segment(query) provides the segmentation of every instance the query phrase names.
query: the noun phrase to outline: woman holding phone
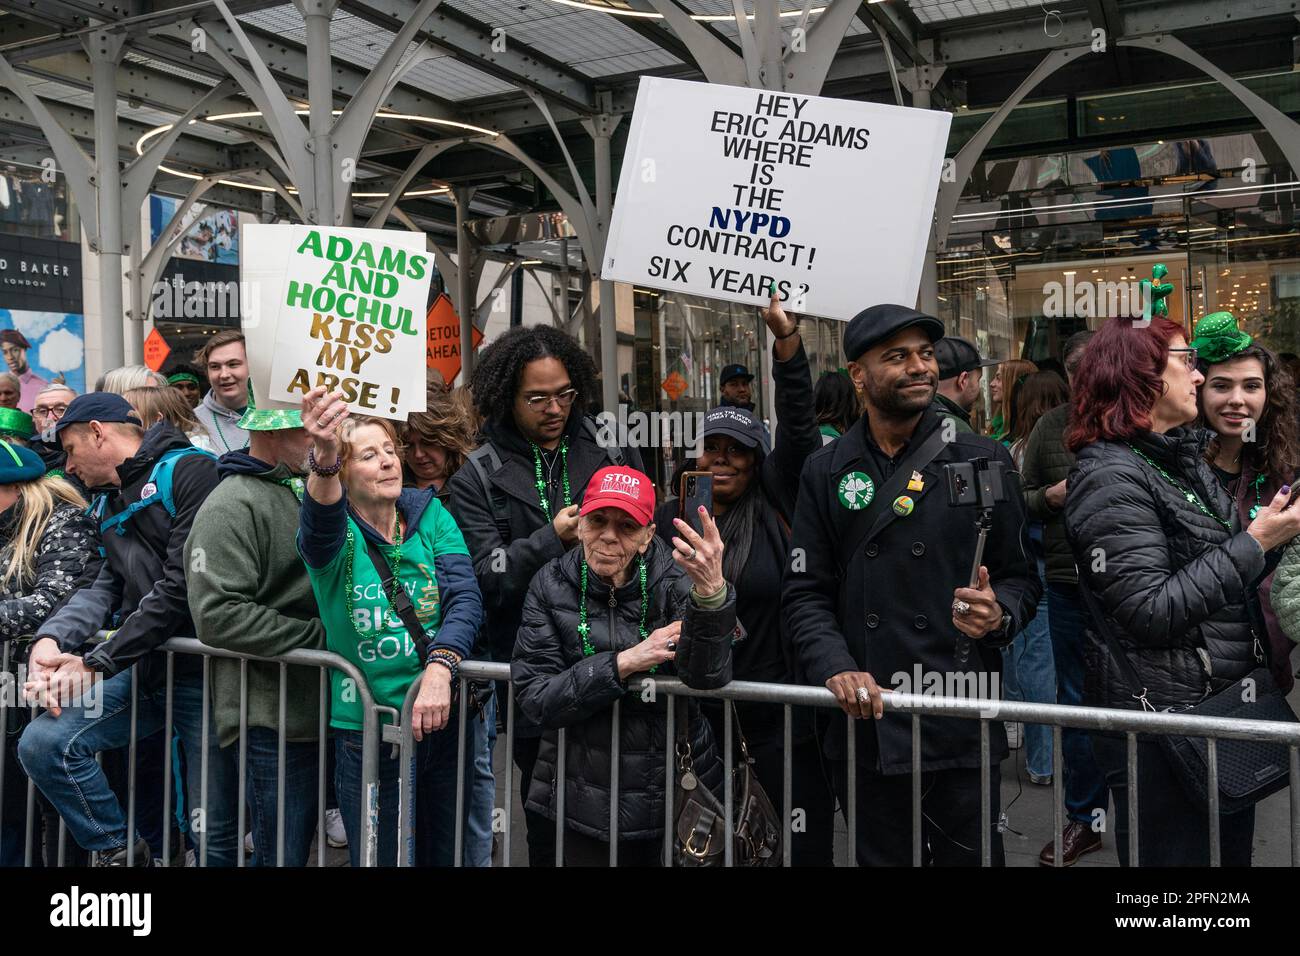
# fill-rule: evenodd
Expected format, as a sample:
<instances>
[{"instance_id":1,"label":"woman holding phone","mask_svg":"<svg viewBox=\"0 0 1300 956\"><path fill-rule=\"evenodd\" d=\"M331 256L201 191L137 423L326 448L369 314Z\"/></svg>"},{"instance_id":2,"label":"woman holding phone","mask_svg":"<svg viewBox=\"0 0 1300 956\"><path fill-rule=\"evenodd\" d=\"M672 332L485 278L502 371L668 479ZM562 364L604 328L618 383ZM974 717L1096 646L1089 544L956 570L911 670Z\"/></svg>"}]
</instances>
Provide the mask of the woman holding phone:
<instances>
[{"instance_id":1,"label":"woman holding phone","mask_svg":"<svg viewBox=\"0 0 1300 956\"><path fill-rule=\"evenodd\" d=\"M796 683L792 654L781 625L780 600L782 575L789 559L789 521L793 514L802 462L823 445L815 414L811 376L797 320L785 313L776 294L762 315L774 339L772 368L777 427L773 444L761 420L743 408L720 406L705 413L701 453L693 469L708 473L712 482L712 512L725 548L723 573L736 587L738 623L733 664L735 680ZM795 865L828 865L832 864L834 804L816 737L816 715L811 709L795 708L792 741L792 805L807 811L807 830L793 835L792 859ZM774 805L780 804L785 760L783 708L770 705L737 703L737 716L757 777ZM680 501L662 503L655 516L659 536L671 538ZM702 709L713 725L716 739L723 740L723 709L717 702L703 702Z\"/></svg>"}]
</instances>

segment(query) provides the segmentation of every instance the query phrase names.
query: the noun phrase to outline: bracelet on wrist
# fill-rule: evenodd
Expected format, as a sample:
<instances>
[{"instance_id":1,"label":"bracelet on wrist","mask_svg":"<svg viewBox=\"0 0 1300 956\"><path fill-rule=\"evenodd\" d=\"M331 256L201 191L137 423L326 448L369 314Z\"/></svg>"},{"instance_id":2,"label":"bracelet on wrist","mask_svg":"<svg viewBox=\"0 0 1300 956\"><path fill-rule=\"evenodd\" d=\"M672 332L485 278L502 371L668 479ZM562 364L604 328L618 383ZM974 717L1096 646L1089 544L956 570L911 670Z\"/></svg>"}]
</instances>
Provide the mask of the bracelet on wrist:
<instances>
[{"instance_id":1,"label":"bracelet on wrist","mask_svg":"<svg viewBox=\"0 0 1300 956\"><path fill-rule=\"evenodd\" d=\"M341 455L337 455L333 464L329 466L321 466L315 457L314 451L314 447L310 447L308 451L308 463L310 471L318 476L327 478L335 476L341 469Z\"/></svg>"},{"instance_id":2,"label":"bracelet on wrist","mask_svg":"<svg viewBox=\"0 0 1300 956\"><path fill-rule=\"evenodd\" d=\"M427 663L440 663L450 671L452 680L455 681L459 674L460 656L450 649L440 648L431 651Z\"/></svg>"},{"instance_id":3,"label":"bracelet on wrist","mask_svg":"<svg viewBox=\"0 0 1300 956\"><path fill-rule=\"evenodd\" d=\"M440 664L448 670L452 682L454 683L458 675L458 666L451 660L442 656L430 657L429 664Z\"/></svg>"},{"instance_id":4,"label":"bracelet on wrist","mask_svg":"<svg viewBox=\"0 0 1300 956\"><path fill-rule=\"evenodd\" d=\"M796 322L792 330L785 335L774 336L775 341L783 341L799 333L800 327L798 323Z\"/></svg>"}]
</instances>

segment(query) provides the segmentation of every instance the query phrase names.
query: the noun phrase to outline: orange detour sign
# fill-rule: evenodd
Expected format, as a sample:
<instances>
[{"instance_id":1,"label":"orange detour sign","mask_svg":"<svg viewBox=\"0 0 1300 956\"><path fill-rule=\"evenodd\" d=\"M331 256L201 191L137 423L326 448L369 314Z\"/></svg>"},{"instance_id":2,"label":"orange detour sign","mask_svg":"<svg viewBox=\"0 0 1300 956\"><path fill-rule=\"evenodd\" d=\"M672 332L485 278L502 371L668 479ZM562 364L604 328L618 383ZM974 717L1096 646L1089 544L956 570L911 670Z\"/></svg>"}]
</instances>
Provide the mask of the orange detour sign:
<instances>
[{"instance_id":1,"label":"orange detour sign","mask_svg":"<svg viewBox=\"0 0 1300 956\"><path fill-rule=\"evenodd\" d=\"M460 320L447 294L441 294L434 302L427 317L426 367L438 370L450 386L461 370L460 341ZM472 326L472 347L477 348L483 340L483 335L477 328Z\"/></svg>"},{"instance_id":2,"label":"orange detour sign","mask_svg":"<svg viewBox=\"0 0 1300 956\"><path fill-rule=\"evenodd\" d=\"M144 342L144 361L148 368L155 372L160 370L171 350L162 334L155 327Z\"/></svg>"},{"instance_id":3,"label":"orange detour sign","mask_svg":"<svg viewBox=\"0 0 1300 956\"><path fill-rule=\"evenodd\" d=\"M674 370L667 376L661 384L661 387L672 401L676 401L688 389L689 384L681 374Z\"/></svg>"}]
</instances>

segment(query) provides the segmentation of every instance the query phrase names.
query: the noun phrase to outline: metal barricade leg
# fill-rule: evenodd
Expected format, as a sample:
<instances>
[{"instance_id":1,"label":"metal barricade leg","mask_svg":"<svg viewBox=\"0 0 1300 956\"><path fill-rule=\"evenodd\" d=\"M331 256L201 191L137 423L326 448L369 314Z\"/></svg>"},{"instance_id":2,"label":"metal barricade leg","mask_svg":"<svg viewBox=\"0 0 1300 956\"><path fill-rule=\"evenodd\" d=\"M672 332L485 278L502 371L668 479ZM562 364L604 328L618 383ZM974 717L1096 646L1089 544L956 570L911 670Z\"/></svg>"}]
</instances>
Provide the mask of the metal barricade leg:
<instances>
[{"instance_id":1,"label":"metal barricade leg","mask_svg":"<svg viewBox=\"0 0 1300 956\"><path fill-rule=\"evenodd\" d=\"M725 831L728 836L724 844L724 867L734 866L734 840L729 837L734 831L734 799L733 708L729 701L723 706L724 744L724 803ZM689 726L686 731L689 735Z\"/></svg>"},{"instance_id":2,"label":"metal barricade leg","mask_svg":"<svg viewBox=\"0 0 1300 956\"><path fill-rule=\"evenodd\" d=\"M126 863L128 867L134 866L136 835L135 819L136 801L136 769L138 754L138 668L132 667L130 671L131 685L130 734L128 749L127 787L128 793L126 839L127 850L126 855ZM170 757L170 741L167 741L166 759Z\"/></svg>"},{"instance_id":3,"label":"metal barricade leg","mask_svg":"<svg viewBox=\"0 0 1300 956\"><path fill-rule=\"evenodd\" d=\"M200 698L201 709L200 758L200 818L203 826L199 832L199 867L207 867L207 850L208 838L207 809L209 805L209 794L208 790L209 778L209 712L208 689L210 685L210 657L203 654L202 671L202 684ZM195 817L191 808L191 821Z\"/></svg>"},{"instance_id":4,"label":"metal barricade leg","mask_svg":"<svg viewBox=\"0 0 1300 956\"><path fill-rule=\"evenodd\" d=\"M847 751L846 764L846 809L849 852L853 865L858 866L857 847L857 798L856 725L855 718L846 714L846 747Z\"/></svg>"},{"instance_id":5,"label":"metal barricade leg","mask_svg":"<svg viewBox=\"0 0 1300 956\"><path fill-rule=\"evenodd\" d=\"M7 725L10 702L16 707L19 699L19 689L17 679L13 681L13 694L8 693L10 679L8 673L10 658L10 642L0 642L0 688L6 692L0 695L0 851L3 851L3 821L4 801L2 796L4 792L5 770L8 745L8 736Z\"/></svg>"},{"instance_id":6,"label":"metal barricade leg","mask_svg":"<svg viewBox=\"0 0 1300 956\"><path fill-rule=\"evenodd\" d=\"M564 840L566 805L566 770L567 754L566 731L563 727L557 731L556 808L556 867L564 867Z\"/></svg>"},{"instance_id":7,"label":"metal barricade leg","mask_svg":"<svg viewBox=\"0 0 1300 956\"><path fill-rule=\"evenodd\" d=\"M1289 749L1289 786L1291 821L1290 847L1291 851L1291 866L1300 868L1300 748L1292 745Z\"/></svg>"},{"instance_id":8,"label":"metal barricade leg","mask_svg":"<svg viewBox=\"0 0 1300 956\"><path fill-rule=\"evenodd\" d=\"M1053 866L1059 868L1063 866L1062 847L1064 822L1063 793L1064 767L1061 725L1052 725L1052 766L1054 770L1053 785L1054 815Z\"/></svg>"},{"instance_id":9,"label":"metal barricade leg","mask_svg":"<svg viewBox=\"0 0 1300 956\"><path fill-rule=\"evenodd\" d=\"M912 771L912 821L913 867L922 867L922 776L921 767L922 759L920 714L914 712L911 716L913 766Z\"/></svg>"},{"instance_id":10,"label":"metal barricade leg","mask_svg":"<svg viewBox=\"0 0 1300 956\"><path fill-rule=\"evenodd\" d=\"M1128 798L1129 858L1129 865L1135 868L1139 866L1139 821L1138 804L1139 795L1138 780L1138 761L1137 738L1135 733L1127 733L1126 772L1126 785Z\"/></svg>"},{"instance_id":11,"label":"metal barricade leg","mask_svg":"<svg viewBox=\"0 0 1300 956\"><path fill-rule=\"evenodd\" d=\"M281 663L279 667L277 741L276 833L276 866L281 869L284 865L285 839L287 752L287 664Z\"/></svg>"},{"instance_id":12,"label":"metal barricade leg","mask_svg":"<svg viewBox=\"0 0 1300 956\"><path fill-rule=\"evenodd\" d=\"M664 836L664 866L671 869L674 859L674 815L675 781L675 701L671 695L666 695L666 748L665 771L665 813Z\"/></svg>"},{"instance_id":13,"label":"metal barricade leg","mask_svg":"<svg viewBox=\"0 0 1300 956\"><path fill-rule=\"evenodd\" d=\"M328 766L327 755L328 734L327 730L329 694L327 669L323 666L319 670L318 758L317 807L317 857L318 867L325 867L328 847L325 819L326 815L327 789L326 775Z\"/></svg>"},{"instance_id":14,"label":"metal barricade leg","mask_svg":"<svg viewBox=\"0 0 1300 956\"><path fill-rule=\"evenodd\" d=\"M412 828L413 797L412 786L416 761L415 744L413 730L413 710L408 699L402 710L399 738L398 780L397 849L397 865L400 869L411 865L410 855L407 851L410 841L405 837Z\"/></svg>"},{"instance_id":15,"label":"metal barricade leg","mask_svg":"<svg viewBox=\"0 0 1300 956\"><path fill-rule=\"evenodd\" d=\"M171 857L170 842L171 838L172 796L172 763L171 756L173 729L174 653L169 651L166 655L164 711L164 738L167 758L163 760L163 816L162 859L164 867L170 867Z\"/></svg>"},{"instance_id":16,"label":"metal barricade leg","mask_svg":"<svg viewBox=\"0 0 1300 956\"><path fill-rule=\"evenodd\" d=\"M1218 782L1217 741L1213 736L1206 739L1207 745L1207 796L1209 820L1210 867L1219 867L1221 863L1220 824L1220 799Z\"/></svg>"},{"instance_id":17,"label":"metal barricade leg","mask_svg":"<svg viewBox=\"0 0 1300 956\"><path fill-rule=\"evenodd\" d=\"M240 659L239 732L237 766L237 827L236 868L242 868L246 865L245 856L244 837L247 830L246 810L247 778L247 726L248 660ZM258 849L255 844L254 852L265 852L265 848Z\"/></svg>"},{"instance_id":18,"label":"metal barricade leg","mask_svg":"<svg viewBox=\"0 0 1300 956\"><path fill-rule=\"evenodd\" d=\"M989 868L992 864L991 778L991 753L989 720L980 719L980 765L981 809L980 813L981 827L981 866Z\"/></svg>"},{"instance_id":19,"label":"metal barricade leg","mask_svg":"<svg viewBox=\"0 0 1300 956\"><path fill-rule=\"evenodd\" d=\"M793 717L792 706L787 704L783 708L783 751L784 759L782 788L783 832L783 866L788 867L792 865L793 808L792 783L792 763L793 757L792 734L792 723Z\"/></svg>"},{"instance_id":20,"label":"metal barricade leg","mask_svg":"<svg viewBox=\"0 0 1300 956\"><path fill-rule=\"evenodd\" d=\"M461 867L463 863L464 832L466 795L465 790L465 783L467 768L467 754L466 737L469 705L468 679L461 675L459 679L459 699L460 703L457 724L457 750L455 796L455 811L453 849L453 867Z\"/></svg>"},{"instance_id":21,"label":"metal barricade leg","mask_svg":"<svg viewBox=\"0 0 1300 956\"><path fill-rule=\"evenodd\" d=\"M505 767L504 808L502 863L505 868L511 866L511 820L513 812L514 763L513 752L515 725L514 691L513 683L507 683L507 705L506 738L504 758ZM523 793L522 797L525 801L527 795Z\"/></svg>"},{"instance_id":22,"label":"metal barricade leg","mask_svg":"<svg viewBox=\"0 0 1300 956\"><path fill-rule=\"evenodd\" d=\"M619 831L618 820L621 753L620 749L621 713L621 701L616 700L613 705L612 713L610 750L611 754L611 771L609 827L610 839L609 864L611 868L618 867L618 835Z\"/></svg>"}]
</instances>

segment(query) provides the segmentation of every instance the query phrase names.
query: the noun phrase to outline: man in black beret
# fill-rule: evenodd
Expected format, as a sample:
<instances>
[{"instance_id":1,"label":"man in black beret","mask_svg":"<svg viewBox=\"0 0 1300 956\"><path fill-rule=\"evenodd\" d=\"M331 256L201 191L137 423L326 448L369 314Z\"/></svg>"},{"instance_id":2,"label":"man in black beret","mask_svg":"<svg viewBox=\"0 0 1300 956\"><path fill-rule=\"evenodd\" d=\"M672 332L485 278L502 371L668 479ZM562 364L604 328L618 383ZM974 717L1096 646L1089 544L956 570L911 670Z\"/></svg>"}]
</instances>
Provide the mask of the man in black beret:
<instances>
[{"instance_id":1,"label":"man in black beret","mask_svg":"<svg viewBox=\"0 0 1300 956\"><path fill-rule=\"evenodd\" d=\"M850 322L844 337L848 371L864 400L865 413L840 439L812 454L804 468L792 528L791 559L784 586L783 612L798 662L808 682L829 688L849 718L875 718L856 727L854 753L849 753L845 721L835 719L823 743L842 805L847 806L848 759L856 772L856 856L862 865L909 865L913 862L911 714L885 710L882 689L933 697L997 698L1001 663L1000 651L1034 615L1041 585L1030 559L1023 496L1011 479L1009 500L996 506L976 585L969 587L976 546L976 509L949 506L944 465L985 457L1014 470L1008 451L990 439L945 428L943 417L932 407L939 375L934 345L945 333L940 320L897 304L867 308ZM921 718L922 828L919 840L922 862L936 865L978 865L982 847L979 721L926 714ZM990 861L1003 862L998 820L999 762L1008 753L1002 724L991 722Z\"/></svg>"}]
</instances>

